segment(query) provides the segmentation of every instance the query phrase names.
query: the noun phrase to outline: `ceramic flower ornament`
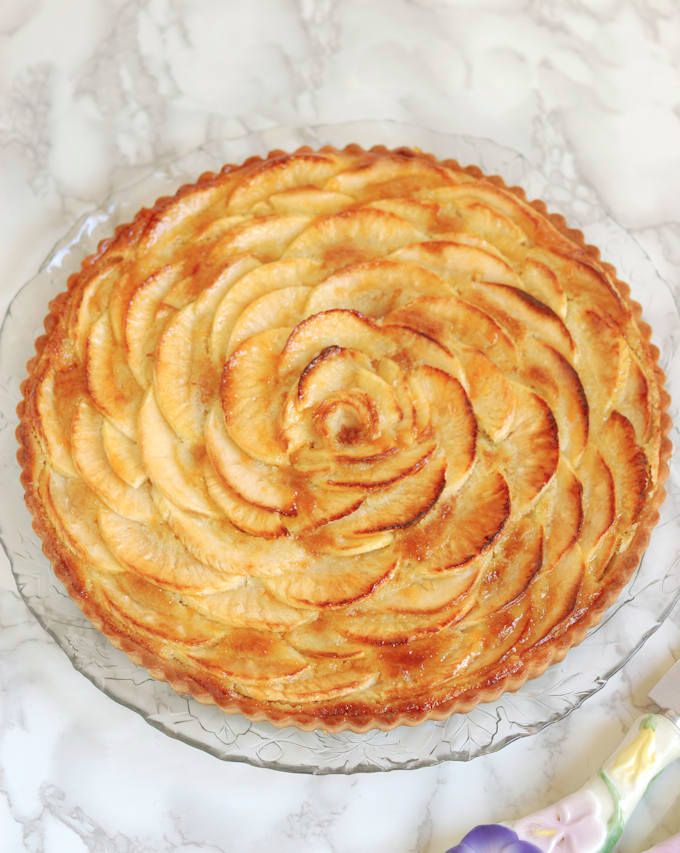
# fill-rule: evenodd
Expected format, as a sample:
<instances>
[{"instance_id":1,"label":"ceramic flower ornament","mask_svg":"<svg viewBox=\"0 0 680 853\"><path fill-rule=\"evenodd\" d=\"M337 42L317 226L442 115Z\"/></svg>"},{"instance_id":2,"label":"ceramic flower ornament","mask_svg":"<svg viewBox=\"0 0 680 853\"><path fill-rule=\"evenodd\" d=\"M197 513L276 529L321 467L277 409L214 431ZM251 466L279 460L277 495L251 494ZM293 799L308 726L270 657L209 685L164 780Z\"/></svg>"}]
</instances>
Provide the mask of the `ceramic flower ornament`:
<instances>
[{"instance_id":1,"label":"ceramic flower ornament","mask_svg":"<svg viewBox=\"0 0 680 853\"><path fill-rule=\"evenodd\" d=\"M540 849L531 843L519 839L517 833L507 827L496 824L478 826L466 835L460 843L446 852L449 853L540 853Z\"/></svg>"}]
</instances>

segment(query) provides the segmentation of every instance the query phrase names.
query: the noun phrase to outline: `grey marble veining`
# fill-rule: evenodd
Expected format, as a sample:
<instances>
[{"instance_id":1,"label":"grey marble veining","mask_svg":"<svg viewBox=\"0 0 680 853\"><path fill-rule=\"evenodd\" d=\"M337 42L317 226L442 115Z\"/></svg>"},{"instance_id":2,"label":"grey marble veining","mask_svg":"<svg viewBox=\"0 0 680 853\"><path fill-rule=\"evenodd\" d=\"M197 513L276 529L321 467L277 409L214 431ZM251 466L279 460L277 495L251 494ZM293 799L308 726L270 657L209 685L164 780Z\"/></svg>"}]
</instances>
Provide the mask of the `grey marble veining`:
<instances>
[{"instance_id":1,"label":"grey marble veining","mask_svg":"<svg viewBox=\"0 0 680 853\"><path fill-rule=\"evenodd\" d=\"M637 238L662 276L680 292L680 10L675 0L343 0L68 0L3 0L0 17L0 308L35 270L51 246L79 214L96 204L140 165L185 152L204 142L268 127L389 117L451 132L487 136L521 151L549 177L568 173L583 185L578 198L564 199L564 211L579 217L596 201ZM645 690L680 651L680 616L667 623L623 672L574 716L536 736L473 763L376 776L309 778L220 763L156 732L131 712L110 702L75 671L22 605L4 560L0 569L0 849L4 851L104 851L114 853L278 850L304 853L386 851L442 852L474 823L516 817L572 790L597 768L645 701ZM619 849L634 853L680 830L680 768L671 769L655 784Z\"/></svg>"}]
</instances>

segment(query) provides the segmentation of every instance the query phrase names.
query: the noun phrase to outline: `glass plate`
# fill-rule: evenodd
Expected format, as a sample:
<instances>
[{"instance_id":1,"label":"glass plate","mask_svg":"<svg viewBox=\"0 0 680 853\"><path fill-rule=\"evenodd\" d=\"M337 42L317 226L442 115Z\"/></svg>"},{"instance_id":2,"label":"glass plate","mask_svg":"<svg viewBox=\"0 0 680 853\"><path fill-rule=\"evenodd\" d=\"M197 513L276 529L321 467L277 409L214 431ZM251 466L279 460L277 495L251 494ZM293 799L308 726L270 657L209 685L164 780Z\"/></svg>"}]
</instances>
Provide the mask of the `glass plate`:
<instances>
[{"instance_id":1,"label":"glass plate","mask_svg":"<svg viewBox=\"0 0 680 853\"><path fill-rule=\"evenodd\" d=\"M487 140L441 134L393 122L359 122L327 126L275 129L207 145L179 159L127 174L126 183L95 211L81 218L55 246L36 276L15 295L4 322L0 340L0 467L4 492L0 532L20 592L32 612L68 656L76 669L114 700L134 710L157 729L223 759L283 770L317 773L347 773L422 767L447 760L464 761L499 749L515 739L534 733L570 713L600 689L660 625L680 597L680 464L675 459L662 516L641 565L616 604L579 647L572 649L564 661L513 694L444 721L363 734L311 732L254 722L182 696L135 665L91 626L54 576L33 532L20 485L14 434L19 387L51 297L65 288L66 278L116 225L129 220L139 208L208 170L277 148L290 150L302 144L342 146L350 142L412 146L502 175L508 183L524 186L531 198L542 197L551 209L565 214L570 224L583 227L589 242L596 244L632 288L652 326L674 401L674 445L678 446L680 387L680 321L674 297L638 244L601 211L588 190L561 172L545 178L517 153Z\"/></svg>"}]
</instances>

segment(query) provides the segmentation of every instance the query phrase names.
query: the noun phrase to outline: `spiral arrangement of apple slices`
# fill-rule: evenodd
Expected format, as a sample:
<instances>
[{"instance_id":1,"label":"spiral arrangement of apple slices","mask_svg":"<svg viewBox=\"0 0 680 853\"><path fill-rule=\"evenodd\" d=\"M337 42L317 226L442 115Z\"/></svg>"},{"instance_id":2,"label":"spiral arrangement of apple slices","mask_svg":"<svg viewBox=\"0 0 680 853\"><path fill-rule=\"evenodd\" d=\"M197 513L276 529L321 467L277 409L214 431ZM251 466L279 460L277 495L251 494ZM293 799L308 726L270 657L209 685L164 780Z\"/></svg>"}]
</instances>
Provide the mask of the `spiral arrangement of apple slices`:
<instances>
[{"instance_id":1,"label":"spiral arrangement of apple slices","mask_svg":"<svg viewBox=\"0 0 680 853\"><path fill-rule=\"evenodd\" d=\"M28 502L55 568L93 621L151 671L195 695L254 716L329 727L387 725L463 709L540 671L576 641L620 588L642 551L662 495L665 393L647 328L616 275L563 222L491 177L412 151L352 147L258 157L202 179L141 214L100 247L54 302L27 381L19 436Z\"/></svg>"}]
</instances>

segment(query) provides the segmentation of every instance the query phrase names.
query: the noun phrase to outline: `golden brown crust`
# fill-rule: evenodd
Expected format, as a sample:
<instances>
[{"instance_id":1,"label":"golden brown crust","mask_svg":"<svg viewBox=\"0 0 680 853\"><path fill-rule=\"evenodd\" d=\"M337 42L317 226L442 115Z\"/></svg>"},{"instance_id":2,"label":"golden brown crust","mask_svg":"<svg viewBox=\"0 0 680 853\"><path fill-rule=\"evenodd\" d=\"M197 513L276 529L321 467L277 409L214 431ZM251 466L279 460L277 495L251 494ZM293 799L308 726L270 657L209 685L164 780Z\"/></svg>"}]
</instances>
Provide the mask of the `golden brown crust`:
<instances>
[{"instance_id":1,"label":"golden brown crust","mask_svg":"<svg viewBox=\"0 0 680 853\"><path fill-rule=\"evenodd\" d=\"M575 592L571 614L541 640L516 654L514 642L500 659L479 671L468 689L459 684L451 695L425 686L420 694L416 684L410 696L386 702L380 707L352 699L352 694L322 703L287 707L285 702L267 701L243 694L232 688L217 669L211 671L208 663L195 667L172 660L145 631L130 631L130 623L117 618L114 605L107 609L91 588L83 560L65 544L63 531L58 531L46 503L46 489L41 485L46 463L43 448L46 441L37 434L42 428L36 393L50 355L60 345L59 332L71 307L71 294L78 291L80 297L89 278L99 273L102 260L145 238L154 240L153 229L173 203L201 190L209 190L239 168L277 162L286 152L272 151L265 160L251 158L241 166L225 166L219 174L205 173L195 184L181 187L174 197L159 199L151 210L142 210L131 224L118 227L113 237L102 242L95 253L84 261L80 272L69 279L68 290L53 299L45 323L45 335L36 341L36 355L27 365L28 376L22 385L23 401L19 406L18 455L27 504L33 516L33 526L54 569L87 617L118 647L157 678L168 681L178 692L189 693L202 702L214 702L229 712L240 712L253 719L266 719L278 725L294 724L303 728L364 731L372 727L389 728L400 724L414 725L425 719L442 719L454 712L465 712L478 703L495 700L502 692L517 690L527 679L538 676L551 664L561 660L572 645L579 643L619 594L641 558L659 514L670 457L668 399L650 327L641 319L641 307L630 298L630 288L617 278L613 266L601 263L598 249L585 244L582 232L568 227L562 216L549 213L542 201L527 202L540 216L538 228L549 222L557 234L580 248L579 264L609 278L640 337L638 355L647 378L656 381L656 430L644 446L653 448L654 458L650 459L651 482L646 471L637 479L642 509L629 525L633 537L600 568L607 578L579 611ZM437 162L433 156L400 148L390 153L435 166L439 165L487 182L527 203L521 187L507 187L498 176L484 176L476 166L462 168L454 161ZM418 656L418 643L391 643L382 660L387 671L390 665L397 669L404 664L404 655ZM342 152L328 146L318 153L359 155L367 153L357 146L349 146ZM433 497L421 514L437 501L440 487L433 484ZM391 154L379 145L369 151L378 157ZM315 156L310 148L301 148L294 155ZM422 654L432 655L431 647L423 646ZM372 585L371 592L386 575ZM531 632L531 624L521 630Z\"/></svg>"}]
</instances>

